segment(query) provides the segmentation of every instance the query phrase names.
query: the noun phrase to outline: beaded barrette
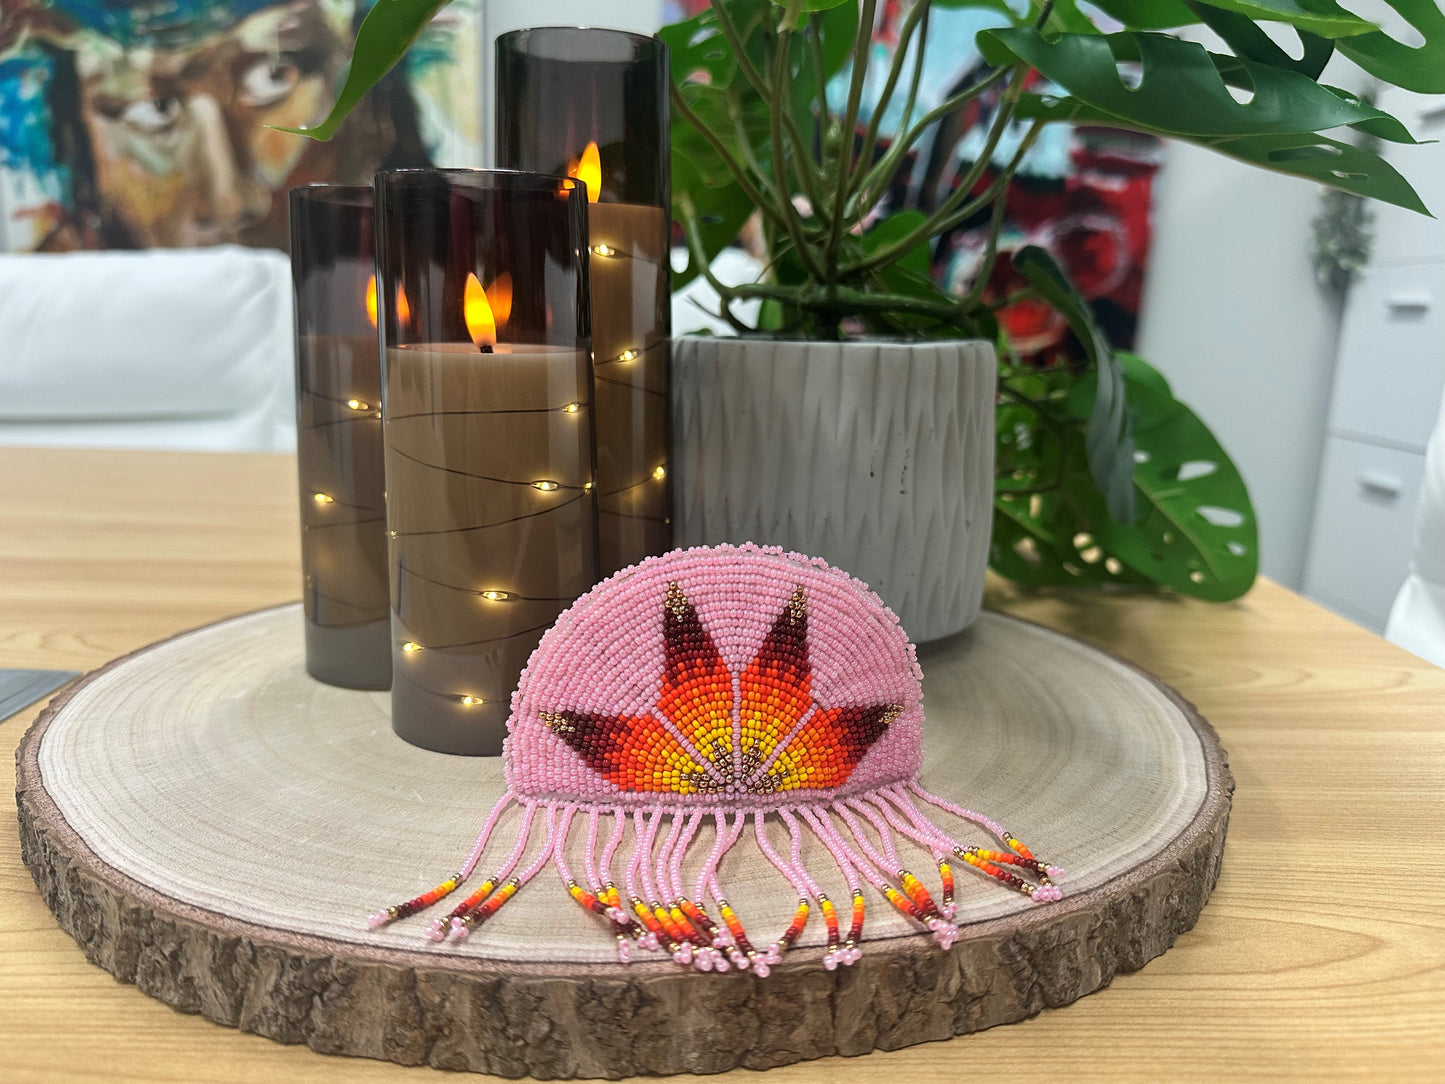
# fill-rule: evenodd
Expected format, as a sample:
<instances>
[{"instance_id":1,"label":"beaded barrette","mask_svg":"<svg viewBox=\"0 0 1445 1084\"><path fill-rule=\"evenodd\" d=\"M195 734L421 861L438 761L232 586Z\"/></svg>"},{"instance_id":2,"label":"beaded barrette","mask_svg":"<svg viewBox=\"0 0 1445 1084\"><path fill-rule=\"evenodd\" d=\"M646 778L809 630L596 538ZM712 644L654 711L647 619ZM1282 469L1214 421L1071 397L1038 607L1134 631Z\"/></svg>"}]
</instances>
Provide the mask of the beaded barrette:
<instances>
[{"instance_id":1,"label":"beaded barrette","mask_svg":"<svg viewBox=\"0 0 1445 1084\"><path fill-rule=\"evenodd\" d=\"M898 620L865 585L823 562L772 548L724 546L667 553L623 570L581 597L542 638L514 692L504 755L508 790L490 814L462 868L426 893L371 915L372 928L415 914L454 892L471 877L504 810L520 805L523 823L510 853L463 901L427 929L431 939L464 938L550 863L569 894L611 932L623 963L638 949L664 952L680 964L706 970L747 969L765 976L797 938L815 906L827 927L826 968L858 959L868 884L946 949L956 938L953 859L1040 903L1061 898L1053 879L1062 875L995 822L923 790L918 780L923 758L921 669ZM798 893L797 911L781 937L756 949L719 881L720 859L750 829L761 852ZM822 844L851 894L851 925L844 936L836 908L800 855L805 832ZM1002 841L992 847L964 846L923 813L920 803L983 828ZM929 854L942 878L937 902L904 861L904 852ZM585 832L581 883L569 866L566 847L579 819ZM520 869L528 841L540 829L545 833L541 852ZM788 835L783 852L768 837L771 813ZM712 844L693 847L710 821ZM631 849L617 857L630 831Z\"/></svg>"}]
</instances>

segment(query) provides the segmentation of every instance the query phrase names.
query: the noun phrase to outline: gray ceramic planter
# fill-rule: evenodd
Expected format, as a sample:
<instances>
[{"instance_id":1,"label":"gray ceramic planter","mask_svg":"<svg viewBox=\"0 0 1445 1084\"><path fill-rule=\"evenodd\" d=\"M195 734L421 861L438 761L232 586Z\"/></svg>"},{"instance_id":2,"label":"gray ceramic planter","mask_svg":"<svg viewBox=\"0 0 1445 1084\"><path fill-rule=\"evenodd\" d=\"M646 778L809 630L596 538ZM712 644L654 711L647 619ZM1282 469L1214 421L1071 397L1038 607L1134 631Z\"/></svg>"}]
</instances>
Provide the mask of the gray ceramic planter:
<instances>
[{"instance_id":1,"label":"gray ceramic planter","mask_svg":"<svg viewBox=\"0 0 1445 1084\"><path fill-rule=\"evenodd\" d=\"M811 343L682 336L672 348L674 539L678 546L754 541L818 556L871 584L916 641L932 640L963 630L976 618L981 602L992 514L996 361L992 345L984 341Z\"/></svg>"}]
</instances>

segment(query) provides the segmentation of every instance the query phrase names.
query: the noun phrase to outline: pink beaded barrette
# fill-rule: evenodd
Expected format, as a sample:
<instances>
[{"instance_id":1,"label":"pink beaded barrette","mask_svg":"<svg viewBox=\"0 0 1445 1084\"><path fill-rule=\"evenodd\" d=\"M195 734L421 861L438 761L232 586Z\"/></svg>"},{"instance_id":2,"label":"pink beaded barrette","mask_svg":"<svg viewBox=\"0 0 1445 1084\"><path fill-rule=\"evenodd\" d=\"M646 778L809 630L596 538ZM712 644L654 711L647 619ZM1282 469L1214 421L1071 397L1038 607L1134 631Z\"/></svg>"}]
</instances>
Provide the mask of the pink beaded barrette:
<instances>
[{"instance_id":1,"label":"pink beaded barrette","mask_svg":"<svg viewBox=\"0 0 1445 1084\"><path fill-rule=\"evenodd\" d=\"M921 671L913 648L892 612L865 585L822 561L770 548L725 545L676 551L624 569L583 596L544 634L513 695L504 754L508 791L492 810L462 868L430 891L371 915L372 928L416 914L457 890L474 872L505 809L519 805L523 822L510 854L462 902L428 928L431 939L464 938L550 863L571 896L611 933L624 963L640 948L702 970L750 969L764 977L799 936L815 905L826 926L825 968L853 963L860 955L866 882L946 949L956 939L953 858L1039 903L1061 898L1053 879L1062 875L991 819L927 792L917 781L923 760ZM795 915L781 937L756 949L718 879L721 860L749 828L762 854L799 895ZM851 894L851 926L844 937L834 904L801 858L805 832L825 849ZM991 847L962 845L921 810L920 803L981 827L1002 841ZM942 877L938 901L907 867L903 852L928 854ZM586 830L581 884L567 861L568 841L579 819ZM788 839L781 851L771 841L768 815L775 815ZM518 870L538 826L545 834L540 853ZM618 858L630 828L631 848Z\"/></svg>"}]
</instances>

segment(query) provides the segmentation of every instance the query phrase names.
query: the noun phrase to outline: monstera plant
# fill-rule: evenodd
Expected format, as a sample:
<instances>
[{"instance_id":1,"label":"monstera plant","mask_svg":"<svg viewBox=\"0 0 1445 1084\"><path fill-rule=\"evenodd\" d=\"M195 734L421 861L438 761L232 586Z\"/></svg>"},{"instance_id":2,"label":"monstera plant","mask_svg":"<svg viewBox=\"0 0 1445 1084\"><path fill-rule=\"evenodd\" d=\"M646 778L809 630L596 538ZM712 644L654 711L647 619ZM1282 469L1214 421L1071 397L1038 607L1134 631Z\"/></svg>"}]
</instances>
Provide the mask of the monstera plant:
<instances>
[{"instance_id":1,"label":"monstera plant","mask_svg":"<svg viewBox=\"0 0 1445 1084\"><path fill-rule=\"evenodd\" d=\"M1336 53L1381 82L1424 93L1445 93L1445 16L1432 0L1386 0L1418 38L1407 45L1330 0L917 0L902 18L892 59L869 70L878 0L715 0L710 9L660 32L671 48L674 79L673 206L691 255L675 286L701 275L753 214L760 214L766 270L760 281L732 286L711 278L726 317L741 334L821 340L863 337L1000 341L992 567L1024 584L1159 585L1196 597L1225 601L1247 591L1257 571L1256 520L1242 477L1208 429L1146 361L1113 349L1058 262L1040 247L1010 253L1014 291L991 290L1009 182L1040 135L1050 124L1102 125L1189 142L1264 169L1428 214L1410 185L1364 141L1415 142L1399 120L1320 78ZM942 121L986 97L997 104L980 150L948 196L931 212L889 211L886 193L908 156L927 144ZM351 70L332 116L306 134L323 138L398 58L444 0L379 0L361 27ZM918 102L932 11L974 7L997 24L976 36L982 63L972 83L926 110ZM1028 298L1066 318L1080 347L1080 359L1046 364L1013 356L996 314ZM932 247L941 234L968 220L986 223L986 246L972 283L947 291L928 275ZM733 312L741 301L761 302L753 325ZM865 87L878 87L863 121ZM883 117L898 121L885 137Z\"/></svg>"}]
</instances>

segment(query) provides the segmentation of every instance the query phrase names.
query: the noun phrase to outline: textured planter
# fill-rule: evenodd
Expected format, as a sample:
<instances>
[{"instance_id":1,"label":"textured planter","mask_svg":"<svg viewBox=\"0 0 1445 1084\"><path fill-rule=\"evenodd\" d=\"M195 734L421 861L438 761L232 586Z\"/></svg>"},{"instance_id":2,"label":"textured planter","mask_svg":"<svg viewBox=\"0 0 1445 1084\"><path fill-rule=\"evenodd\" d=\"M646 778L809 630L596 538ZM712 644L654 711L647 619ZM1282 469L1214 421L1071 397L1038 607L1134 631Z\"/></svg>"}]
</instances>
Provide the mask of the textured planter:
<instances>
[{"instance_id":1,"label":"textured planter","mask_svg":"<svg viewBox=\"0 0 1445 1084\"><path fill-rule=\"evenodd\" d=\"M984 341L823 343L681 336L672 347L674 542L680 546L753 541L819 556L869 583L898 615L910 637L922 642L964 630L976 618L981 601L992 515L996 362L992 345Z\"/></svg>"}]
</instances>

